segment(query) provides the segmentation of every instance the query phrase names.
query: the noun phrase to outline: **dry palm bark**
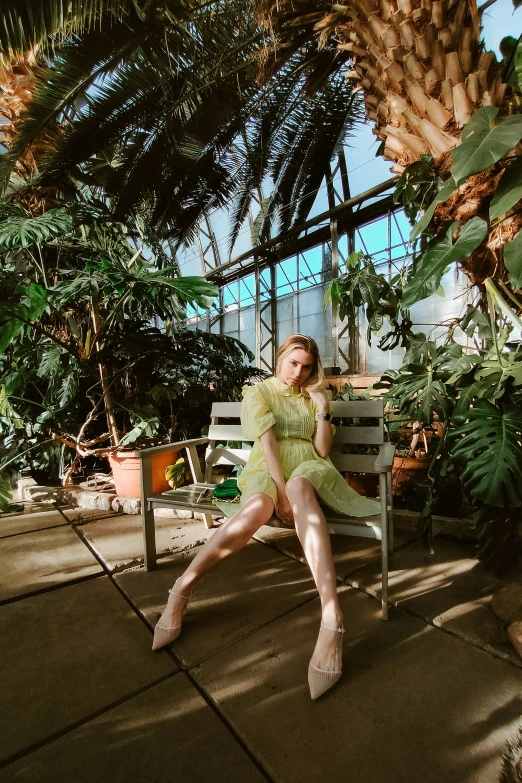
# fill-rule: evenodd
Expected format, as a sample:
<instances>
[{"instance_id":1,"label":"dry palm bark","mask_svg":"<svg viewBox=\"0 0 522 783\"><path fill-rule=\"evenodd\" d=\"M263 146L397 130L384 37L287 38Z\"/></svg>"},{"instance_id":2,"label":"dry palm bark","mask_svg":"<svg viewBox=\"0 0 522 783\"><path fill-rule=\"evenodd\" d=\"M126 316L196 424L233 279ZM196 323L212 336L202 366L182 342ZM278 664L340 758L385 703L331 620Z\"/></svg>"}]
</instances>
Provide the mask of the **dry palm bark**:
<instances>
[{"instance_id":1,"label":"dry palm bark","mask_svg":"<svg viewBox=\"0 0 522 783\"><path fill-rule=\"evenodd\" d=\"M0 144L9 149L18 132L17 124L24 115L31 100L40 70L37 60L37 47L20 55L7 55L0 53ZM30 145L16 162L12 175L14 184L22 184L38 171L38 162L53 145L55 141L55 131L48 129ZM31 187L25 193L20 203L34 216L41 214L52 205L54 192L51 188Z\"/></svg>"},{"instance_id":2,"label":"dry palm bark","mask_svg":"<svg viewBox=\"0 0 522 783\"><path fill-rule=\"evenodd\" d=\"M367 116L374 124L373 132L384 144L384 157L393 162L392 170L398 173L424 153L433 155L436 173L445 178L451 165L451 150L458 144L462 129L476 110L483 106L496 106L505 114L511 111L505 101L507 85L503 82L501 68L493 52L485 51L480 38L480 13L474 0L350 0L336 5L312 0L257 0L256 5L260 20L273 33L274 46L265 51L263 68L265 79L283 65L298 47L316 37L319 49L329 53L330 64L324 59L308 82L315 86L331 72L335 59L348 54L347 77L363 90ZM506 164L499 163L464 183L450 200L436 209L435 226L457 219L461 224L477 214L487 219L485 203L494 191ZM484 244L469 261L467 270L472 280L478 282L494 272L498 264L497 251L514 237L522 224L522 213L513 214L490 231Z\"/></svg>"}]
</instances>

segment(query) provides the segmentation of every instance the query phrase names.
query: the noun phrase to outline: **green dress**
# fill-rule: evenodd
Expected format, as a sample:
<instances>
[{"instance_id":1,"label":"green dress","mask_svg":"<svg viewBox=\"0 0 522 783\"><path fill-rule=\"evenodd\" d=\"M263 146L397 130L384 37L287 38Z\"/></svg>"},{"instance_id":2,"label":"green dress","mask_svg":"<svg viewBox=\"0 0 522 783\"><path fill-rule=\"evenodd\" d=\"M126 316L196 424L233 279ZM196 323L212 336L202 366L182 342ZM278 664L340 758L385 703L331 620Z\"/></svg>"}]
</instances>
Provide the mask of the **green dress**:
<instances>
[{"instance_id":1,"label":"green dress","mask_svg":"<svg viewBox=\"0 0 522 783\"><path fill-rule=\"evenodd\" d=\"M238 478L238 487L242 493L240 503L213 501L227 516L231 516L238 511L252 493L261 492L271 496L277 513L278 507L278 497L275 484L267 469L259 437L273 425L280 449L281 462L285 481L296 476L306 477L314 487L321 501L337 512L357 517L380 514L380 502L362 497L348 485L329 458L322 458L316 452L312 441L317 419L317 407L311 399L303 397L299 388L288 386L273 376L261 383L243 387L243 398L241 410L241 422L245 439L255 441L247 464Z\"/></svg>"}]
</instances>

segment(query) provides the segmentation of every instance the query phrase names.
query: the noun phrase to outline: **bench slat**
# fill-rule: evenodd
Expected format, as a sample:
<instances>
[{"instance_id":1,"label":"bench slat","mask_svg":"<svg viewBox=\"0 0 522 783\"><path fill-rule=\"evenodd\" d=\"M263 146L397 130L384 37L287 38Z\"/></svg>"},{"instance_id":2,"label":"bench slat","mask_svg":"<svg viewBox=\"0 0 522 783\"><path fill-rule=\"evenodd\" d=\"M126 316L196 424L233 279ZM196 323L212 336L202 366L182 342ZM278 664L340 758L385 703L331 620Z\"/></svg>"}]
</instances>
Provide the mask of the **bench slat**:
<instances>
[{"instance_id":1,"label":"bench slat","mask_svg":"<svg viewBox=\"0 0 522 783\"><path fill-rule=\"evenodd\" d=\"M333 416L351 418L355 417L366 418L383 418L384 405L382 399L373 399L375 400L333 401L329 404ZM219 418L240 418L241 402L220 402L212 404L212 417Z\"/></svg>"},{"instance_id":2,"label":"bench slat","mask_svg":"<svg viewBox=\"0 0 522 783\"><path fill-rule=\"evenodd\" d=\"M330 409L334 417L345 417L350 418L354 417L375 418L383 418L384 402L380 399L374 399L376 400L334 401L330 403Z\"/></svg>"},{"instance_id":3,"label":"bench slat","mask_svg":"<svg viewBox=\"0 0 522 783\"><path fill-rule=\"evenodd\" d=\"M339 443L362 444L381 444L384 440L382 425L381 426L369 427L356 426L346 427L337 426L334 438L334 442ZM250 440L244 437L241 425L218 424L214 424L209 427L209 434L208 436L210 441L236 441L240 442Z\"/></svg>"},{"instance_id":4,"label":"bench slat","mask_svg":"<svg viewBox=\"0 0 522 783\"><path fill-rule=\"evenodd\" d=\"M205 457L205 463L212 465L246 465L251 453L251 449L214 448L216 449L207 449Z\"/></svg>"},{"instance_id":5,"label":"bench slat","mask_svg":"<svg viewBox=\"0 0 522 783\"><path fill-rule=\"evenodd\" d=\"M382 444L384 441L384 433L382 427L363 427L356 426L352 427L337 427L334 437L334 443L365 444Z\"/></svg>"},{"instance_id":6,"label":"bench slat","mask_svg":"<svg viewBox=\"0 0 522 783\"><path fill-rule=\"evenodd\" d=\"M340 471L372 473L378 473L375 469L375 462L377 455L338 454L329 453L330 458L335 467Z\"/></svg>"},{"instance_id":7,"label":"bench slat","mask_svg":"<svg viewBox=\"0 0 522 783\"><path fill-rule=\"evenodd\" d=\"M211 415L214 417L223 417L240 418L241 402L215 402L212 406L212 411Z\"/></svg>"},{"instance_id":8,"label":"bench slat","mask_svg":"<svg viewBox=\"0 0 522 783\"><path fill-rule=\"evenodd\" d=\"M242 428L240 425L235 425L216 423L218 424L210 424L208 436L210 441L229 441L227 440L236 441L243 441L248 439L244 438Z\"/></svg>"}]
</instances>

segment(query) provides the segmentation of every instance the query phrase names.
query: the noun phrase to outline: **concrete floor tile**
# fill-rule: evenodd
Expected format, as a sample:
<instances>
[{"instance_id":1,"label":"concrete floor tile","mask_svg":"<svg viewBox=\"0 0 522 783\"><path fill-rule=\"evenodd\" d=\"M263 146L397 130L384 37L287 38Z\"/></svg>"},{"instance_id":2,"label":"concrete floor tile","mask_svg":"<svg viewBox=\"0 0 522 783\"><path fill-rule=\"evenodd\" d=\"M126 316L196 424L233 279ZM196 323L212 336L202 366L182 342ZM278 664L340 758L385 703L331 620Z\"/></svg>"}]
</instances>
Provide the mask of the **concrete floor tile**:
<instances>
[{"instance_id":1,"label":"concrete floor tile","mask_svg":"<svg viewBox=\"0 0 522 783\"><path fill-rule=\"evenodd\" d=\"M0 758L5 759L81 720L175 671L176 666L167 654L151 652L152 635L120 593L105 576L4 605L0 612L0 645L2 665L2 676L0 720Z\"/></svg>"},{"instance_id":2,"label":"concrete floor tile","mask_svg":"<svg viewBox=\"0 0 522 783\"><path fill-rule=\"evenodd\" d=\"M390 560L389 581L389 602L441 627L466 641L503 657L517 665L522 664L501 625L489 607L491 596L505 584L506 580L497 579L477 561L474 544L435 539L433 556L421 541L417 541L394 553ZM376 595L380 594L381 575L379 563L371 563L348 579L349 583Z\"/></svg>"},{"instance_id":3,"label":"concrete floor tile","mask_svg":"<svg viewBox=\"0 0 522 783\"><path fill-rule=\"evenodd\" d=\"M116 572L144 562L144 551L141 515L115 515L111 517L87 523L78 528L79 532L90 544L109 570ZM155 522L156 536L156 549L158 556L189 549L204 543L211 533L200 520L191 519L183 520L172 518L157 518Z\"/></svg>"},{"instance_id":4,"label":"concrete floor tile","mask_svg":"<svg viewBox=\"0 0 522 783\"><path fill-rule=\"evenodd\" d=\"M38 530L66 525L67 521L56 509L33 512L23 512L18 514L4 515L0 515L0 538Z\"/></svg>"},{"instance_id":5,"label":"concrete floor tile","mask_svg":"<svg viewBox=\"0 0 522 783\"><path fill-rule=\"evenodd\" d=\"M315 586L308 568L255 541L251 541L243 550L223 562L196 585L193 598L184 619L182 632L171 648L184 666L190 666L250 633L276 617L296 607L316 594ZM182 552L159 563L157 571L147 572L143 569L118 574L114 577L132 602L153 626L167 599L167 591L196 554L196 550Z\"/></svg>"},{"instance_id":6,"label":"concrete floor tile","mask_svg":"<svg viewBox=\"0 0 522 783\"><path fill-rule=\"evenodd\" d=\"M343 581L355 571L371 562L381 563L381 545L379 541L369 538L341 535L337 534L331 536L331 542L336 574L339 581ZM262 526L255 534L254 538L301 562L306 563L304 553L295 530L266 526ZM395 537L395 546L402 546L414 540L414 536L408 533L396 532Z\"/></svg>"},{"instance_id":7,"label":"concrete floor tile","mask_svg":"<svg viewBox=\"0 0 522 783\"><path fill-rule=\"evenodd\" d=\"M28 755L0 772L1 783L24 781L28 783L71 783L126 783L130 781L168 783L262 783L265 778L219 719L183 674L178 674L109 711L54 742Z\"/></svg>"},{"instance_id":8,"label":"concrete floor tile","mask_svg":"<svg viewBox=\"0 0 522 783\"><path fill-rule=\"evenodd\" d=\"M27 534L0 539L0 561L2 565L0 572L0 601L61 584L104 571L91 553L69 526L26 533Z\"/></svg>"},{"instance_id":9,"label":"concrete floor tile","mask_svg":"<svg viewBox=\"0 0 522 783\"><path fill-rule=\"evenodd\" d=\"M311 602L193 668L190 673L208 693L248 747L254 748L259 761L276 783L410 783L416 779L428 783L491 783L498 780L505 740L513 736L522 714L522 671L394 608L387 622L380 620L380 603L366 594L347 588L340 592L344 619L344 675L334 688L317 701L310 700L307 683L307 665L312 653L319 624L319 601Z\"/></svg>"}]
</instances>

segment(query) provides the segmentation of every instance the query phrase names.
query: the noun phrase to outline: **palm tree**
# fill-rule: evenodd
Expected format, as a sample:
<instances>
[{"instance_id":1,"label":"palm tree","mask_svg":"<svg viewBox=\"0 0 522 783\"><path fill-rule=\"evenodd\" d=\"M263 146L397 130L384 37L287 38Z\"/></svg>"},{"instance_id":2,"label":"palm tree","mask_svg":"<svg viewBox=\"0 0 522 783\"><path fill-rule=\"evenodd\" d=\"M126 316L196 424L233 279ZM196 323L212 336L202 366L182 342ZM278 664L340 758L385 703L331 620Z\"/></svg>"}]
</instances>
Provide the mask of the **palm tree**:
<instances>
[{"instance_id":1,"label":"palm tree","mask_svg":"<svg viewBox=\"0 0 522 783\"><path fill-rule=\"evenodd\" d=\"M258 85L258 55L265 35L242 0L215 0L201 3L167 0L161 6L131 2L73 3L69 8L59 0L43 5L36 20L30 17L30 0L16 0L16 14L5 15L0 41L16 53L36 44L46 48L47 69L37 77L24 116L16 126L16 135L0 167L4 187L21 157L56 122L60 131L53 149L40 161L30 186L60 186L66 193L82 184L98 188L111 199L116 219L133 211L140 212L159 233L177 242L190 240L200 219L210 208L232 206L231 246L263 181L269 175L277 184L277 194L264 203L257 228L260 242L269 235L275 218L281 231L306 216L338 144L353 124L362 119L361 103L341 74L335 76L310 100L302 93L310 63L314 64L313 41L290 59L274 83Z\"/></svg>"},{"instance_id":2,"label":"palm tree","mask_svg":"<svg viewBox=\"0 0 522 783\"><path fill-rule=\"evenodd\" d=\"M500 110L499 116L511 115L520 110L520 91L491 51L486 51L480 37L482 12L491 2L478 9L475 0L350 0L335 5L314 0L254 0L258 17L271 36L264 58L264 78L268 79L286 64L295 53L314 39L323 56L309 76L309 89L316 89L337 69L343 70L355 89L363 92L367 117L372 121L374 134L381 140L384 157L393 162L392 170L400 174L423 155L430 154L434 161L432 176L447 179L451 163L451 151L459 144L463 128L480 107L495 107L484 116L493 124L496 108ZM521 150L519 142L522 132L504 152L511 152L488 169L445 191L444 195L452 197L435 212L434 232L456 219L461 225L477 215L487 215L487 206L503 172L514 163ZM499 253L505 243L512 240L522 226L522 210L518 204L497 226L490 225L487 238L464 265L473 282L480 282L490 275L505 277ZM343 55L349 55L349 65L345 67Z\"/></svg>"}]
</instances>

